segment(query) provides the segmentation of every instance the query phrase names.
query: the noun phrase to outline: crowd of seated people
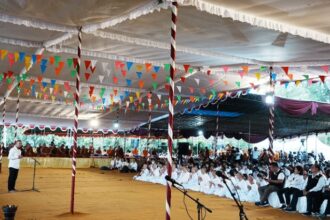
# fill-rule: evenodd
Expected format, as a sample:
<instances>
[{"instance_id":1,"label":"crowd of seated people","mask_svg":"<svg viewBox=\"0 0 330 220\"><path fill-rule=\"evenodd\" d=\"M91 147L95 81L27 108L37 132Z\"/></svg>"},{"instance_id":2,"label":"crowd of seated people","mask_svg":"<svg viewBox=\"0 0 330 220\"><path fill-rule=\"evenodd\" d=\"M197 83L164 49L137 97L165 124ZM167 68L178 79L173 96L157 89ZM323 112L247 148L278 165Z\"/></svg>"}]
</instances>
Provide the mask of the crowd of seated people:
<instances>
[{"instance_id":1,"label":"crowd of seated people","mask_svg":"<svg viewBox=\"0 0 330 220\"><path fill-rule=\"evenodd\" d=\"M324 202L330 199L330 164L324 158L322 154L316 156L314 153L286 153L282 152L272 153L267 150L259 151L255 148L242 153L239 149L228 146L227 150L212 156L212 153L200 152L199 157L186 156L180 165L175 159L172 170L172 177L185 188L191 190L222 197L231 198L231 195L225 184L226 183L231 191L242 201L252 202L261 207L272 206L276 208L280 208L286 212L299 212L308 216L312 216L325 217L330 214L330 203ZM165 177L167 174L166 163L166 159L151 159L142 164L138 174L133 178L136 180L166 185ZM216 175L218 170L229 179L227 180L220 175Z\"/></svg>"}]
</instances>

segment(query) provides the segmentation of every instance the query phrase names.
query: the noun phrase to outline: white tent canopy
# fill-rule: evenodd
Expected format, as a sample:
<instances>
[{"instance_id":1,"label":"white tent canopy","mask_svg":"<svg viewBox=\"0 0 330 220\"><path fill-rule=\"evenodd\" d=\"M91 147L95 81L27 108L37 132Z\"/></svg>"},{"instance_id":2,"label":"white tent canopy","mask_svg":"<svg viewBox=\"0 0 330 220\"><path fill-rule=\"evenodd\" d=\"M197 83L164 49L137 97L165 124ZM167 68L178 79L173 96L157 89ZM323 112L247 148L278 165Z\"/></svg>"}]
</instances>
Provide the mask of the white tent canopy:
<instances>
[{"instance_id":1,"label":"white tent canopy","mask_svg":"<svg viewBox=\"0 0 330 220\"><path fill-rule=\"evenodd\" d=\"M307 73L311 79L318 79L319 75L327 74L321 66L330 64L329 54L330 30L328 7L330 2L322 0L251 0L247 1L231 0L179 0L179 7L177 29L177 61L178 67L175 93L186 99L192 96L209 96L211 90L218 92L238 89L236 82L240 81L239 88L250 88L252 83L256 85L266 85L269 79L268 67L273 66L279 80L289 78L280 66L289 66L293 79L303 79ZM109 1L95 0L86 1L70 0L48 1L46 5L43 0L0 0L0 50L8 50L9 53L24 52L28 55L41 54L47 59L58 54L63 62L77 55L77 31L79 26L83 26L82 45L84 60L95 60L96 69L88 81L84 77L84 68L82 72L81 96L89 97L90 87L94 87L94 93L97 97L103 87L105 88L106 106L111 104L109 96L117 91L113 101L119 101L119 96L130 93L122 102L123 107L131 95L137 101L139 96L144 98L141 103L148 105L145 93L152 91L152 103L163 103L167 98L167 92L165 88L167 73L162 67L157 75L157 79L151 80L150 73L143 67L141 77L136 75L137 67L128 70L125 78L116 67L116 61L129 61L139 64L149 63L155 66L162 66L169 63L171 13L169 1L137 0L124 1L116 0ZM33 96L29 94L20 94L20 122L27 124L41 123L47 125L72 126L74 110L71 97L48 99ZM93 104L81 106L79 127L87 127L89 119L102 118L100 128L111 128L114 121L119 120L123 129L133 128L148 120L148 112L143 110L138 112L132 111L117 113L114 109L106 112L98 109ZM32 62L31 69L25 69L25 62L17 62L11 67L7 60L2 59L0 68L1 72L13 71L15 76L27 71L30 78L25 80L25 86L29 86L30 80L43 76L42 82L50 83L53 78L62 87L67 81L74 92L75 79L70 76L71 69L66 65L59 75L54 74L56 66L49 66L44 74L41 74L40 66ZM16 105L17 90L8 89L7 84L3 83L0 89L1 96L8 97L6 109L8 113L7 122L13 122ZM163 116L167 112L167 108L160 108L152 112L152 118ZM189 64L193 69L192 73L185 73L183 65ZM243 65L250 68L244 76L239 74ZM182 109L186 105L177 105L175 111ZM52 92L49 85L47 91L51 98ZM179 80L183 76L187 78L184 83ZM37 93L45 93L37 86ZM255 74L260 72L260 79L256 79ZM260 71L260 66L266 66L266 70ZM127 78L131 79L131 85L127 85ZM212 74L206 77L208 69ZM114 76L119 81L114 83ZM140 86L141 79L145 85ZM153 82L158 84L155 89Z\"/></svg>"}]
</instances>

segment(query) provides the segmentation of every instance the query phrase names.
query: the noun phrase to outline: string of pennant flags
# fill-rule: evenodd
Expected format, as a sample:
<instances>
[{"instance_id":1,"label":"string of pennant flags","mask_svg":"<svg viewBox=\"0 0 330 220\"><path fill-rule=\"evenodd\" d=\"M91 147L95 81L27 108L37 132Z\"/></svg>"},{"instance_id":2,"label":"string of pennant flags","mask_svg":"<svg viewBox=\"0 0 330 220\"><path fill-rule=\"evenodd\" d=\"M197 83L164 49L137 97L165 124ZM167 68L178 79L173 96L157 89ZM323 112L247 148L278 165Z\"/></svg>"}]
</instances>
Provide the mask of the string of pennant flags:
<instances>
[{"instance_id":1,"label":"string of pennant flags","mask_svg":"<svg viewBox=\"0 0 330 220\"><path fill-rule=\"evenodd\" d=\"M66 102L68 104L73 103L74 91L70 85L70 81L65 81L61 84L57 83L56 79L48 79L44 78L44 74L48 71L54 70L54 75L58 76L64 71L64 67L68 68L72 78L76 77L76 68L78 62L76 58L63 58L57 55L53 56L45 57L41 55L28 55L24 52L12 52L0 49L0 57L2 61L8 61L10 67L18 63L24 63L26 68L32 63L40 66L40 73L37 77L33 77L26 73L19 75L10 70L0 74L0 81L7 86L7 89L11 89L15 80L19 82L17 88L21 90L27 96L32 96L38 99ZM98 94L96 94L96 87L92 83L88 87L88 94L84 94L80 102L80 106L89 105L93 108L104 110L111 110L111 105L117 104L126 106L126 110L136 110L148 108L141 95L144 91L145 81L142 76L146 73L151 77L151 84L154 91L158 89L158 84L157 80L160 69L167 73L170 68L170 64L165 64L161 67L150 64L137 64L132 62L114 61L115 74L111 78L112 83L117 85L120 80L124 81L127 87L133 87L133 82L132 75L127 73L135 70L136 76L138 80L138 87L134 93L126 88L121 88L109 89L105 86L98 86ZM189 65L185 63L183 74L180 78L180 84L176 85L177 93L174 104L176 105L181 104L196 103L224 96L227 92L218 92L213 88L208 90L204 87L199 87L200 83L200 78L194 78L196 85L183 86L186 81L185 74L193 73L194 69ZM290 67L281 67L288 78L287 80L277 80L277 73L272 73L272 80L287 88L290 83L295 83L298 87L304 80L310 85L318 81L325 82L326 77L329 77L329 66L319 66L324 71L324 75L318 75L319 79L312 78L307 74L303 75L304 79L294 80L294 75L290 71ZM85 68L85 79L87 83L95 72L97 60L84 60L83 64ZM242 80L234 82L237 90L241 90L241 83L244 77L249 74L249 66L241 66L241 70L236 71ZM158 100L153 105L153 109L164 108L168 106L167 99L162 100L162 95L155 93L149 93L157 96ZM258 72L253 73L258 82L261 78L262 74L268 71L267 67L261 66ZM110 77L111 72L109 63L100 63L105 74ZM181 93L183 87L187 88L190 94L188 98L182 97ZM208 77L208 82L211 87L215 84L216 80L212 77ZM225 74L231 71L230 66L222 66L223 73ZM98 74L99 83L103 83L106 76L102 74ZM253 82L249 83L251 89L257 89L260 87ZM169 77L166 78L165 90L169 90ZM216 73L212 70L206 70L206 75L209 76ZM230 82L225 79L218 79L228 86ZM48 68L53 65L52 69Z\"/></svg>"}]
</instances>

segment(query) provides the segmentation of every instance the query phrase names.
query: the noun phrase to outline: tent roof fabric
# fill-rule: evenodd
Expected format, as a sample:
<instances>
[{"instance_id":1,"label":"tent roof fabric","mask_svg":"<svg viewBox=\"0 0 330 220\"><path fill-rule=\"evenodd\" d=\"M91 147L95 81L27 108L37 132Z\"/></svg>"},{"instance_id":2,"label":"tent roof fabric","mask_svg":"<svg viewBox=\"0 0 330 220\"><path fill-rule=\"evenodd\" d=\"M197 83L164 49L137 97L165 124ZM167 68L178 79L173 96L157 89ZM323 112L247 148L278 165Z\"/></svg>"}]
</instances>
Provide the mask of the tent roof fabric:
<instances>
[{"instance_id":1,"label":"tent roof fabric","mask_svg":"<svg viewBox=\"0 0 330 220\"><path fill-rule=\"evenodd\" d=\"M88 1L70 0L49 0L46 5L43 0L0 0L0 50L7 50L12 53L23 52L30 56L39 51L45 60L58 55L64 62L77 56L77 27L82 26L82 60L97 60L95 71L88 80L84 78L85 68L81 74L81 100L90 100L90 86L94 87L94 94L99 101L101 89L105 88L107 112L96 108L95 102L82 105L79 120L79 128L89 127L88 121L94 118L100 118L100 128L111 128L118 116L115 108L110 108L110 94L117 90L116 102L124 95L122 109L132 96L134 101L138 100L136 92L142 97L141 103L148 107L147 92L153 92L152 103L163 103L168 99L165 87L168 72L161 68L156 79L151 80L151 73L143 68L141 77L136 74L138 70L134 67L127 71L125 78L116 67L116 61L131 61L137 64L149 63L156 66L162 66L170 62L170 1L148 0L92 0ZM290 66L290 73L296 81L305 79L304 75L308 74L310 79L317 79L326 72L319 66L330 64L329 54L330 50L330 27L327 10L330 5L329 1L319 0L251 0L247 1L233 0L178 0L179 6L177 29L177 61L176 84L175 93L185 98L192 96L208 96L211 91L219 92L251 87L251 83L257 86L265 86L269 80L268 66L273 66L279 80L289 80L288 76L280 66ZM55 79L61 90L61 96L54 99L36 97L30 94L21 93L20 122L26 124L34 123L63 126L72 126L74 110L73 95L64 97L64 84L68 82L71 93L75 90L75 79L69 75L73 69L65 65L60 74L55 74L57 67L49 65L45 73L41 73L40 65L34 63L28 72L29 78L24 81L24 88L30 88L30 79L36 80L42 75L42 81L48 83L46 93L50 92L50 81ZM135 128L148 121L148 111L138 111L122 111L118 114L122 130ZM16 77L24 68L25 62L17 62L11 67L7 59L1 59L0 73L12 71ZM15 88L9 95L7 103L8 122L15 122L16 101L17 93ZM153 118L163 116L168 112L165 106L153 111ZM0 96L6 96L8 92L8 85L3 83L0 89ZM187 107L192 107L192 103L176 106L176 110L181 111ZM183 65L189 64L193 69L192 73L185 73ZM242 66L248 66L248 73L242 74ZM45 93L38 85L35 92ZM179 80L183 76L187 78L184 83ZM206 70L212 70L212 74L206 75ZM266 66L265 70L261 71L259 66ZM127 79L131 80L131 85L127 85ZM224 67L229 67L228 71L224 71ZM260 78L254 76L260 72ZM130 95L125 95L126 90Z\"/></svg>"}]
</instances>

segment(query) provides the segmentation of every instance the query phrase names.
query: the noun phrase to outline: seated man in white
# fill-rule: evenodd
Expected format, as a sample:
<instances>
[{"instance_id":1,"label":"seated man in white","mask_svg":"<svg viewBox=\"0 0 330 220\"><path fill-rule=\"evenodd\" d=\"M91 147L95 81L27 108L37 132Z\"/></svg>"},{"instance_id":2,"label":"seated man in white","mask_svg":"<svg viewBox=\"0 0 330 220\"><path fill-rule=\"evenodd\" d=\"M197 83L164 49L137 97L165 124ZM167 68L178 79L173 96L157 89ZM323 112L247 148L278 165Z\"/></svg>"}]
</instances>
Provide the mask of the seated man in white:
<instances>
[{"instance_id":1,"label":"seated man in white","mask_svg":"<svg viewBox=\"0 0 330 220\"><path fill-rule=\"evenodd\" d=\"M132 159L130 162L129 167L130 171L133 172L137 172L138 165L136 161L134 160L136 159Z\"/></svg>"},{"instance_id":2,"label":"seated man in white","mask_svg":"<svg viewBox=\"0 0 330 220\"><path fill-rule=\"evenodd\" d=\"M257 202L259 199L260 198L258 190L258 186L255 179L254 179L252 175L248 175L247 186L248 188L247 197L246 201L251 202Z\"/></svg>"},{"instance_id":3,"label":"seated man in white","mask_svg":"<svg viewBox=\"0 0 330 220\"><path fill-rule=\"evenodd\" d=\"M210 182L210 177L206 171L206 169L207 168L203 167L201 169L201 176L200 174L198 181L199 179L200 191L205 193L206 192L209 190Z\"/></svg>"},{"instance_id":4,"label":"seated man in white","mask_svg":"<svg viewBox=\"0 0 330 220\"><path fill-rule=\"evenodd\" d=\"M236 183L234 187L235 187L236 191L239 194L235 196L241 200L239 201L247 201L248 185L242 174L239 172L238 171L235 175L236 179Z\"/></svg>"},{"instance_id":5,"label":"seated man in white","mask_svg":"<svg viewBox=\"0 0 330 220\"><path fill-rule=\"evenodd\" d=\"M200 190L198 178L199 177L197 172L198 170L196 166L194 166L191 171L189 179L187 183L183 184L184 188L189 189L194 191L198 191Z\"/></svg>"},{"instance_id":6,"label":"seated man in white","mask_svg":"<svg viewBox=\"0 0 330 220\"><path fill-rule=\"evenodd\" d=\"M277 163L275 162L274 162L270 164L269 177L269 178L265 180L269 183L268 185L261 187L259 187L260 202L258 202L254 203L258 206L269 206L268 198L271 193L279 191L284 186L284 182L285 176L282 170L279 168Z\"/></svg>"},{"instance_id":7,"label":"seated man in white","mask_svg":"<svg viewBox=\"0 0 330 220\"><path fill-rule=\"evenodd\" d=\"M291 196L294 192L303 190L305 186L305 181L303 177L303 167L301 166L296 166L294 169L294 173L291 174L288 178L285 183L285 187L279 191L277 192L281 204L282 204L281 208L284 209L290 204L290 198ZM283 194L284 196L285 194L285 202L284 199Z\"/></svg>"},{"instance_id":8,"label":"seated man in white","mask_svg":"<svg viewBox=\"0 0 330 220\"><path fill-rule=\"evenodd\" d=\"M312 211L314 213L319 213L320 206L322 201L322 191L324 186L326 186L326 179L322 173L320 171L320 166L316 164L311 167L311 169L312 175L308 177L307 185L306 186L304 190L299 190L294 192L293 195L290 205L285 211L290 212L295 212L298 200L299 197L306 196L307 198L307 212L303 214L307 216L308 216L312 215Z\"/></svg>"},{"instance_id":9,"label":"seated man in white","mask_svg":"<svg viewBox=\"0 0 330 220\"><path fill-rule=\"evenodd\" d=\"M141 181L146 181L146 180L149 176L149 171L148 166L147 164L143 164L143 166L139 174L133 177L133 179Z\"/></svg>"},{"instance_id":10,"label":"seated man in white","mask_svg":"<svg viewBox=\"0 0 330 220\"><path fill-rule=\"evenodd\" d=\"M181 172L179 173L181 173L177 181L177 182L181 184L185 184L188 183L190 176L190 172L188 171L188 167L186 166L182 166L181 168Z\"/></svg>"}]
</instances>

